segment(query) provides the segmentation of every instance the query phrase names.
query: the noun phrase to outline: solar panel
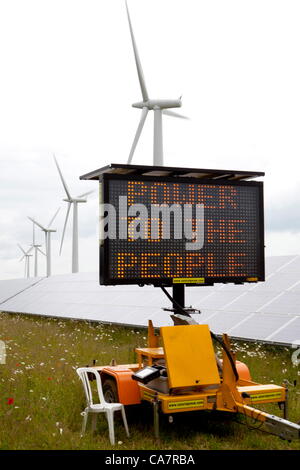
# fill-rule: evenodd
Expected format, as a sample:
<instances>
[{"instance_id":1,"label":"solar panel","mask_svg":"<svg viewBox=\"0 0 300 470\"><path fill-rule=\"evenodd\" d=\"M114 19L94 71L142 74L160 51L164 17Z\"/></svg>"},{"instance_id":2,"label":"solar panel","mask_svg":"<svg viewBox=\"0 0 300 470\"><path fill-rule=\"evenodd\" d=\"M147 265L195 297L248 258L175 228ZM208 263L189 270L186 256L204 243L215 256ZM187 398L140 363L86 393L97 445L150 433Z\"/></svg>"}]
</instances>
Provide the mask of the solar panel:
<instances>
[{"instance_id":1,"label":"solar panel","mask_svg":"<svg viewBox=\"0 0 300 470\"><path fill-rule=\"evenodd\" d=\"M284 316L277 316L273 315L271 316L260 314L252 314L247 320L238 326L234 327L230 330L230 335L235 337L253 339L261 340L265 340L269 335L277 329L285 324L287 320Z\"/></svg>"},{"instance_id":2,"label":"solar panel","mask_svg":"<svg viewBox=\"0 0 300 470\"><path fill-rule=\"evenodd\" d=\"M269 341L276 342L286 344L291 344L295 342L299 344L300 340L300 317L293 317L288 320L285 324L283 328L278 331L267 340Z\"/></svg>"},{"instance_id":3,"label":"solar panel","mask_svg":"<svg viewBox=\"0 0 300 470\"><path fill-rule=\"evenodd\" d=\"M289 265L296 257L297 256L272 256L266 258L266 270L269 274L274 272L279 269L282 269L283 266Z\"/></svg>"},{"instance_id":4,"label":"solar panel","mask_svg":"<svg viewBox=\"0 0 300 470\"><path fill-rule=\"evenodd\" d=\"M211 317L212 318L208 320L210 327L214 333L219 334L226 333L235 325L245 318L245 317L244 313L238 312L225 312L227 313L221 312L223 313L219 312L215 316ZM205 320L201 318L201 323L205 321Z\"/></svg>"},{"instance_id":5,"label":"solar panel","mask_svg":"<svg viewBox=\"0 0 300 470\"><path fill-rule=\"evenodd\" d=\"M201 324L208 323L213 331L218 334L226 332L233 337L255 340L261 340L272 343L289 344L300 338L300 256L286 256L282 257L266 257L267 281L260 284L243 285L221 284L214 286L190 287L186 289L186 305L201 309L201 315L196 314L192 317ZM90 320L136 326L146 326L150 318L156 327L173 324L168 312L162 309L171 307L170 303L159 288L147 286L141 288L137 286L99 286L98 273L79 273L53 276L49 278L35 279L20 279L8 281L0 281L0 310L10 312L18 312L59 317Z\"/></svg>"},{"instance_id":6,"label":"solar panel","mask_svg":"<svg viewBox=\"0 0 300 470\"><path fill-rule=\"evenodd\" d=\"M277 298L272 301L269 305L264 308L264 312L269 313L279 313L283 312L285 314L299 314L300 310L300 295L296 292L282 292Z\"/></svg>"},{"instance_id":7,"label":"solar panel","mask_svg":"<svg viewBox=\"0 0 300 470\"><path fill-rule=\"evenodd\" d=\"M295 272L300 273L300 257L299 255L295 257L291 260L292 261L286 263L281 269L280 272L283 273L288 273Z\"/></svg>"},{"instance_id":8,"label":"solar panel","mask_svg":"<svg viewBox=\"0 0 300 470\"><path fill-rule=\"evenodd\" d=\"M230 309L234 311L253 312L257 311L265 305L269 301L271 301L275 294L268 292L258 292L254 290L246 293L242 296L241 296L231 303Z\"/></svg>"},{"instance_id":9,"label":"solar panel","mask_svg":"<svg viewBox=\"0 0 300 470\"><path fill-rule=\"evenodd\" d=\"M0 281L0 303L1 303L16 295L29 287L30 287L40 280L41 278L27 278L25 279L20 279L6 280Z\"/></svg>"},{"instance_id":10,"label":"solar panel","mask_svg":"<svg viewBox=\"0 0 300 470\"><path fill-rule=\"evenodd\" d=\"M256 292L280 292L284 290L292 288L299 280L299 273L284 273L280 272L282 273L276 275L270 276L267 283L260 283L255 286Z\"/></svg>"}]
</instances>

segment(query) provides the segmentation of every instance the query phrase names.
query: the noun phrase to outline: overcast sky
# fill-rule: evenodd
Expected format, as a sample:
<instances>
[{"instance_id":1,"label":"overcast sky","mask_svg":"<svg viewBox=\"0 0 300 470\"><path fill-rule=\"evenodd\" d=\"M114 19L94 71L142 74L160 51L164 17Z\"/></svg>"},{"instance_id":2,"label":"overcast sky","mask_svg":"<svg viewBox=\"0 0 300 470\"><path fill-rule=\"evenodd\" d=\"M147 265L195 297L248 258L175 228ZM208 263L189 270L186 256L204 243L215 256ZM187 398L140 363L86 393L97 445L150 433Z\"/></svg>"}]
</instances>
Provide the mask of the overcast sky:
<instances>
[{"instance_id":1,"label":"overcast sky","mask_svg":"<svg viewBox=\"0 0 300 470\"><path fill-rule=\"evenodd\" d=\"M46 225L60 205L61 210L54 225L58 232L53 237L53 274L71 271L71 225L67 231L63 255L59 257L58 252L65 212L64 194L52 157L55 152L71 191L75 195L97 188L97 182L78 181L80 175L110 163L126 163L141 112L130 105L141 99L126 15L124 0L0 0L0 208L1 220L0 243L0 279L22 277L24 269L17 243L27 248L31 242L31 224L25 217L30 214ZM191 118L187 121L164 116L165 165L265 171L266 255L300 254L300 176L300 64L299 56L300 38L300 2L288 0L128 0L131 16L150 98L177 98L183 94L182 112ZM94 271L98 270L97 191L79 209L80 243L80 271ZM148 117L133 163L152 164L153 115ZM39 273L44 274L45 266L41 260ZM36 235L44 242L39 230Z\"/></svg>"}]
</instances>

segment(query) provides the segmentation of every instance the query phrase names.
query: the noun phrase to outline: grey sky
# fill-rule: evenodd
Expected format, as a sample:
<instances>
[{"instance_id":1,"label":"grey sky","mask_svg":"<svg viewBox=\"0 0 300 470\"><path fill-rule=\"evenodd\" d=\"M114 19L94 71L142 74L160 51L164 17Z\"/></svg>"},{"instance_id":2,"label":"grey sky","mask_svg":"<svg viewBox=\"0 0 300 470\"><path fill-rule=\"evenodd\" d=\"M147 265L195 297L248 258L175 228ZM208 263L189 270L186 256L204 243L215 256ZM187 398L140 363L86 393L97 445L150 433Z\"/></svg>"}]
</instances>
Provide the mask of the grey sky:
<instances>
[{"instance_id":1,"label":"grey sky","mask_svg":"<svg viewBox=\"0 0 300 470\"><path fill-rule=\"evenodd\" d=\"M79 181L79 175L111 162L126 163L140 113L130 105L141 99L123 0L0 0L0 202L1 221L0 244L0 278L23 276L23 267L19 262L18 242L26 246L31 240L31 225L25 215L34 215L46 224L58 206L62 207L56 222L58 233L53 236L53 273L69 272L71 263L71 233L67 231L65 252L59 259L58 250L66 206L61 200L64 195L51 154L55 152L70 187L76 195L97 187L97 183ZM164 117L164 139L165 161L167 165L265 171L267 254L300 254L299 241L300 224L299 220L300 90L299 31L300 5L298 1L258 0L246 1L234 0L128 0L134 29L150 97L176 98L183 94L182 113L191 117L190 122ZM97 243L97 191L88 203L79 208L80 234L80 266L82 270L96 270L98 262ZM152 118L149 118L132 162L152 163Z\"/></svg>"}]
</instances>

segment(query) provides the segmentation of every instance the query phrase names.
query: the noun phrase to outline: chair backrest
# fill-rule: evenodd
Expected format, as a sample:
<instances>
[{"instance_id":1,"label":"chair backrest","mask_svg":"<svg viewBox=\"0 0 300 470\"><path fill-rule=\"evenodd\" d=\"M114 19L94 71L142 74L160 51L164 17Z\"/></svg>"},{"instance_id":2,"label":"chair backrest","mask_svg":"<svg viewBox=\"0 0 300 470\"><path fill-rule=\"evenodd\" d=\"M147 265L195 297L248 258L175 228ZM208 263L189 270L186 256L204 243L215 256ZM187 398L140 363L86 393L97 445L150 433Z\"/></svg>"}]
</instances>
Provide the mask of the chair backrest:
<instances>
[{"instance_id":1,"label":"chair backrest","mask_svg":"<svg viewBox=\"0 0 300 470\"><path fill-rule=\"evenodd\" d=\"M92 405L93 403L93 397L88 374L92 374L95 376L96 380L99 402L104 405L106 403L104 397L102 387L101 378L99 373L96 369L88 367L84 367L82 368L78 368L76 371L82 381L88 405Z\"/></svg>"}]
</instances>

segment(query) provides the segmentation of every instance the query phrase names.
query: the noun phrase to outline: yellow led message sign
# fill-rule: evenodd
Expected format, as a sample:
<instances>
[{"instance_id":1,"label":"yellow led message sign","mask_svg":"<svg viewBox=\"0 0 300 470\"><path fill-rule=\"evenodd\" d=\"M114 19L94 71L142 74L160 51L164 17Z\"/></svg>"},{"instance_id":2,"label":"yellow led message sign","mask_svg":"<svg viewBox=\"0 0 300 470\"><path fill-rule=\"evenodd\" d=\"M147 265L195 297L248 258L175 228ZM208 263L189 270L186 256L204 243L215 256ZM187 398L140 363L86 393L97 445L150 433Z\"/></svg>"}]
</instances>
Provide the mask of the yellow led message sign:
<instances>
[{"instance_id":1,"label":"yellow led message sign","mask_svg":"<svg viewBox=\"0 0 300 470\"><path fill-rule=\"evenodd\" d=\"M216 180L200 180L189 178L134 177L134 180L124 176L109 174L102 178L100 246L100 284L140 284L171 285L180 283L187 284L212 284L218 282L254 282L264 280L263 186L261 182L255 182Z\"/></svg>"}]
</instances>

